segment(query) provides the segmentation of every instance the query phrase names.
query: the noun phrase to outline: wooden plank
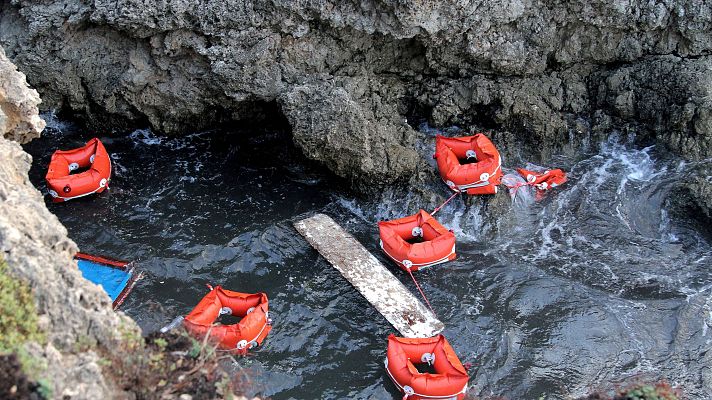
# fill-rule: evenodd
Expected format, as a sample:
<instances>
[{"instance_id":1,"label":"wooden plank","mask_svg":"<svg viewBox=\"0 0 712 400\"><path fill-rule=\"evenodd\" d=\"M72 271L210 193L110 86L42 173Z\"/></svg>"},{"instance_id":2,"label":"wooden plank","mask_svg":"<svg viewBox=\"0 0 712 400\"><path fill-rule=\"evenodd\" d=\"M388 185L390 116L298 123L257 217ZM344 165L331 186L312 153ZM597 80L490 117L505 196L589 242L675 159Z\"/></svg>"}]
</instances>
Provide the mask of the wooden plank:
<instances>
[{"instance_id":1,"label":"wooden plank","mask_svg":"<svg viewBox=\"0 0 712 400\"><path fill-rule=\"evenodd\" d=\"M404 337L418 338L435 336L444 329L443 323L424 305L374 256L353 237L328 216L323 214L317 214L309 218L296 222L294 225L298 232L358 290Z\"/></svg>"}]
</instances>

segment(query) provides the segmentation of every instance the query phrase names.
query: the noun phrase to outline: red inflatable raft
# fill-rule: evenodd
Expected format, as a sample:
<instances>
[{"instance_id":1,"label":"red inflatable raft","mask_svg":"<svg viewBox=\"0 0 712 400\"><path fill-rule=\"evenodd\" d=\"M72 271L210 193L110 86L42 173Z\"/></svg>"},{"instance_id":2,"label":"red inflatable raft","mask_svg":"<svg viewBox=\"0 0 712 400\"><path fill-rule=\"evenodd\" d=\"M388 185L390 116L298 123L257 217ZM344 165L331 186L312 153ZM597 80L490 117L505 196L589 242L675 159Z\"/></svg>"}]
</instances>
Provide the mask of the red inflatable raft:
<instances>
[{"instance_id":1,"label":"red inflatable raft","mask_svg":"<svg viewBox=\"0 0 712 400\"><path fill-rule=\"evenodd\" d=\"M106 149L98 138L93 138L80 148L66 151L58 150L53 153L46 176L47 185L54 202L61 202L81 197L95 193L100 193L108 188L111 175L111 161ZM83 169L83 172L72 173Z\"/></svg>"},{"instance_id":2,"label":"red inflatable raft","mask_svg":"<svg viewBox=\"0 0 712 400\"><path fill-rule=\"evenodd\" d=\"M414 271L451 260L456 257L455 248L455 236L424 210L420 210L417 214L395 220L379 222L380 240L380 246L387 255L406 271Z\"/></svg>"},{"instance_id":3,"label":"red inflatable raft","mask_svg":"<svg viewBox=\"0 0 712 400\"><path fill-rule=\"evenodd\" d=\"M418 400L443 399L464 399L467 388L469 377L466 370L444 336L440 335L430 338L403 338L390 335L388 339L387 357L385 363L386 370L391 379L404 395L404 399ZM434 373L422 373L417 369L416 364L427 364Z\"/></svg>"},{"instance_id":4,"label":"red inflatable raft","mask_svg":"<svg viewBox=\"0 0 712 400\"><path fill-rule=\"evenodd\" d=\"M500 182L502 174L500 154L490 140L482 134L477 134L473 136L449 138L438 135L436 137L436 151L434 157L437 161L438 169L443 180L453 191L467 191L469 195L492 194L497 193L497 186Z\"/></svg>"},{"instance_id":5,"label":"red inflatable raft","mask_svg":"<svg viewBox=\"0 0 712 400\"><path fill-rule=\"evenodd\" d=\"M248 294L226 290L219 286L215 286L185 318L184 323L187 329L198 338L202 338L209 332L210 337L221 349L233 351L239 354L245 354L248 350L261 345L271 329L271 322L268 311L268 299L266 293ZM238 323L230 325L213 325L220 315L228 314L243 318Z\"/></svg>"},{"instance_id":6,"label":"red inflatable raft","mask_svg":"<svg viewBox=\"0 0 712 400\"><path fill-rule=\"evenodd\" d=\"M519 168L517 170L520 175L525 178L528 184L533 185L540 190L547 190L559 186L567 181L566 174L560 169L547 170L543 172L537 172Z\"/></svg>"}]
</instances>

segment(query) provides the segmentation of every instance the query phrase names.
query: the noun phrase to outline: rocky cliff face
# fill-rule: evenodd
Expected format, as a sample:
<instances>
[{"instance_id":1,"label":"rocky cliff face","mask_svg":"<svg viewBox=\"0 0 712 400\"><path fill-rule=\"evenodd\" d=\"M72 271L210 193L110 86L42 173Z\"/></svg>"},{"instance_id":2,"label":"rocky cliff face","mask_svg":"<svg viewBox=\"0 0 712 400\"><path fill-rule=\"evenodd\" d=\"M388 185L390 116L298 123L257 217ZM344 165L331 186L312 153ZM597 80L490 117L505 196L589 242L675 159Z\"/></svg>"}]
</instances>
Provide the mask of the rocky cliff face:
<instances>
[{"instance_id":1,"label":"rocky cliff face","mask_svg":"<svg viewBox=\"0 0 712 400\"><path fill-rule=\"evenodd\" d=\"M580 140L601 126L634 124L640 136L652 136L689 158L712 156L712 125L708 78L712 59L712 6L704 0L664 1L461 1L400 2L387 0L351 1L308 0L299 2L238 0L197 2L183 0L157 1L64 0L50 3L33 0L18 0L0 5L0 42L43 95L47 106L74 110L105 126L128 121L171 133L204 128L222 121L245 120L264 111L266 105L276 105L290 122L295 141L309 157L320 161L341 176L370 184L391 182L414 174L417 163L411 146L419 134L407 123L423 117L438 127L454 124L511 131L515 137L546 155L563 143Z\"/></svg>"},{"instance_id":2,"label":"rocky cliff face","mask_svg":"<svg viewBox=\"0 0 712 400\"><path fill-rule=\"evenodd\" d=\"M23 77L5 57L0 48L0 116L4 115L6 123L0 126L0 251L0 257L8 263L10 274L29 283L33 291L39 314L40 328L47 333L48 343L44 348L35 343L27 344L27 351L47 368L42 374L50 386L53 396L59 398L88 399L109 398L113 390L103 377L98 355L93 351L77 351L84 346L110 348L116 341L117 332L139 330L134 322L122 314L113 312L110 299L101 288L83 279L73 258L78 248L67 236L67 231L46 207L41 193L30 183L28 175L32 159L17 143L3 138L8 137L24 142L39 135L45 124L37 114L38 95L28 87Z\"/></svg>"},{"instance_id":3,"label":"rocky cliff face","mask_svg":"<svg viewBox=\"0 0 712 400\"><path fill-rule=\"evenodd\" d=\"M45 122L38 116L38 106L41 102L37 91L29 88L24 75L6 58L4 50L0 47L0 130L5 138L21 143L25 143L39 136L45 126Z\"/></svg>"}]
</instances>

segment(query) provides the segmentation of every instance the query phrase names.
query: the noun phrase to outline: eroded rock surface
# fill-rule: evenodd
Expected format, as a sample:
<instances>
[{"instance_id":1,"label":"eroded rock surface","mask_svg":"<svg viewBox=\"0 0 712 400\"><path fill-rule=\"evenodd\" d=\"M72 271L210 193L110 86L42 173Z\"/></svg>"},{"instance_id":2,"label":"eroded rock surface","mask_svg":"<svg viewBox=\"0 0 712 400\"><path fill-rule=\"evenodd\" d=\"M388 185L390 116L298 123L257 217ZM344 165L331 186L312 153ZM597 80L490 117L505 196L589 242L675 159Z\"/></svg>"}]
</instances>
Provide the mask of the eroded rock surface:
<instances>
[{"instance_id":1,"label":"eroded rock surface","mask_svg":"<svg viewBox=\"0 0 712 400\"><path fill-rule=\"evenodd\" d=\"M712 5L704 0L611 2L607 1L537 2L520 0L503 3L489 0L405 2L374 0L362 2L315 0L302 2L229 0L224 2L64 0L49 4L35 0L19 0L0 6L0 42L41 93L47 107L61 107L85 115L97 125L116 127L118 122L144 123L164 132L180 132L248 118L260 111L260 104L277 102L292 126L295 141L311 159L319 160L338 174L371 186L410 178L416 170L409 147L419 134L402 121L423 117L436 126L457 125L511 131L545 158L563 144L600 131L580 121L584 119L611 121L620 124L643 122L639 135L659 136L662 142L692 159L710 155L708 99L701 77L708 68L712 42Z\"/></svg>"},{"instance_id":2,"label":"eroded rock surface","mask_svg":"<svg viewBox=\"0 0 712 400\"><path fill-rule=\"evenodd\" d=\"M0 46L0 132L4 132L3 137L21 143L25 143L39 136L45 126L45 122L38 116L38 106L41 102L37 91L28 87L25 77L6 57L4 51Z\"/></svg>"},{"instance_id":3,"label":"eroded rock surface","mask_svg":"<svg viewBox=\"0 0 712 400\"><path fill-rule=\"evenodd\" d=\"M712 156L712 57L708 56L692 59L683 59L674 55L647 60L634 65L621 67L613 71L603 73L595 95L598 106L623 121L643 123L654 132L660 142L689 159L704 159Z\"/></svg>"},{"instance_id":4,"label":"eroded rock surface","mask_svg":"<svg viewBox=\"0 0 712 400\"><path fill-rule=\"evenodd\" d=\"M367 79L351 79L342 84L331 81L312 82L293 87L280 98L285 113L295 133L294 140L307 157L320 160L330 169L342 177L355 178L354 171L360 172L357 182L368 182L372 184L386 184L413 172L419 163L419 156L414 147L414 135L411 128L399 115L394 106L392 90L372 91L371 85L382 85L387 82L373 82ZM310 109L305 110L304 104L309 104Z\"/></svg>"},{"instance_id":5,"label":"eroded rock surface","mask_svg":"<svg viewBox=\"0 0 712 400\"><path fill-rule=\"evenodd\" d=\"M38 136L45 125L37 113L38 93L28 87L23 77L3 55L0 48L0 107L6 117L6 123L0 127L0 257L6 261L12 275L28 282L33 291L39 313L40 328L47 333L48 344L44 347L32 342L26 346L28 353L47 368L42 374L56 398L88 399L111 398L113 390L104 378L97 353L83 350L85 346L111 348L120 331L137 332L138 328L133 321L112 309L111 300L101 288L82 278L73 257L78 247L68 238L66 229L46 207L42 195L30 182L28 174L33 159L15 142L4 138L8 137L24 142Z\"/></svg>"}]
</instances>

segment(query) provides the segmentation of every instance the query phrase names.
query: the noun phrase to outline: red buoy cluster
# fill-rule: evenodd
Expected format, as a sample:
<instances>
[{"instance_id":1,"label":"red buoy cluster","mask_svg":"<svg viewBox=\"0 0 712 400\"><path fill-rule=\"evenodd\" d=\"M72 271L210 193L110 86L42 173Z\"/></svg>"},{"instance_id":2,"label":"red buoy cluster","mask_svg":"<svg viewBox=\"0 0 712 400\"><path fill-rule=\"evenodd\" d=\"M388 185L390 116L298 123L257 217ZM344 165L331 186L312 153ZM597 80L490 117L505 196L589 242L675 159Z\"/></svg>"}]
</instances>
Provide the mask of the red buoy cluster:
<instances>
[{"instance_id":1,"label":"red buoy cluster","mask_svg":"<svg viewBox=\"0 0 712 400\"><path fill-rule=\"evenodd\" d=\"M380 246L384 253L411 276L420 290L412 272L456 259L456 236L432 216L457 194L480 195L496 194L503 178L501 154L485 134L479 133L471 136L457 137L436 136L434 157L442 180L455 194L432 213L420 209L416 214L389 221L379 221ZM388 376L404 395L404 399L464 399L470 376L445 337L441 335L429 338L403 338L390 335L388 339L387 355L385 365ZM187 330L199 337L208 337L220 348L236 354L244 354L262 344L272 328L272 322L269 317L268 300L266 293L243 293L227 290L217 286L209 291L182 321ZM99 138L93 138L80 148L64 151L58 150L52 156L46 176L47 185L54 202L62 202L105 191L111 179L111 159ZM525 181L508 186L516 191L521 186L531 185L539 191L551 190L567 181L566 175L561 169L537 170L519 168L518 172ZM240 318L237 323L221 325L215 323L223 315L230 315ZM421 289L421 294L430 305Z\"/></svg>"},{"instance_id":2,"label":"red buoy cluster","mask_svg":"<svg viewBox=\"0 0 712 400\"><path fill-rule=\"evenodd\" d=\"M468 373L443 335L430 338L399 338L392 335L388 339L386 369L390 378L404 395L403 399L463 399L467 389ZM434 155L442 181L455 193L466 193L470 195L487 195L496 194L503 175L501 155L491 141L482 132L471 136L457 137L446 137L436 134ZM390 221L379 221L380 246L384 253L401 268L410 273L419 290L421 289L411 272L455 259L455 235L436 220L432 215L420 209L416 214ZM552 189L566 182L566 174L560 169L538 171L516 169L526 182L513 187L530 185L541 191ZM428 364L431 371L422 373L416 365ZM430 304L421 290L426 303Z\"/></svg>"}]
</instances>

